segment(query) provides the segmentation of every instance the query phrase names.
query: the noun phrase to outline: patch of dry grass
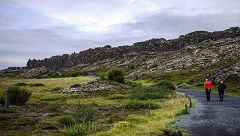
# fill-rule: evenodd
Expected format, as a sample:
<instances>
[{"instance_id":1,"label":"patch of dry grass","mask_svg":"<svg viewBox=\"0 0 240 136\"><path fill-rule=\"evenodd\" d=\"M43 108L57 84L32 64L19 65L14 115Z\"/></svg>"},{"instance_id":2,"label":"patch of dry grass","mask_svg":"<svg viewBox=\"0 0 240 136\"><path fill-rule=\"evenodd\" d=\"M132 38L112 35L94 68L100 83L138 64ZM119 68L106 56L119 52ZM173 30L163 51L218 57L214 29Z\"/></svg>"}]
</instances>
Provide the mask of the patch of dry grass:
<instances>
[{"instance_id":1,"label":"patch of dry grass","mask_svg":"<svg viewBox=\"0 0 240 136\"><path fill-rule=\"evenodd\" d=\"M176 98L172 99L167 99L162 102L158 102L162 104L160 109L150 110L150 114L146 116L138 115L129 115L126 119L125 121L122 121L115 123L112 129L108 131L98 133L95 135L102 136L130 136L148 136L163 135L169 124L174 121L176 115L183 111L182 110L184 106L188 101L186 98L180 96Z\"/></svg>"}]
</instances>

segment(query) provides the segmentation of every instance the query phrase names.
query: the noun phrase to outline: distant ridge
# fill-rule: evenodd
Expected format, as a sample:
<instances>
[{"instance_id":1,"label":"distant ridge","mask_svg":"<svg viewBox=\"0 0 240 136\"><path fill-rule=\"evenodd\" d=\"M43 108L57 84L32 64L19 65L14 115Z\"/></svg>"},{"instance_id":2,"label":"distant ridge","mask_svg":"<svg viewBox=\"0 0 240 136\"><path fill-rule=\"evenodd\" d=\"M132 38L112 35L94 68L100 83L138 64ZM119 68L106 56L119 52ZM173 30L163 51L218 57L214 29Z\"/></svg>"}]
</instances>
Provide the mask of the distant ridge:
<instances>
[{"instance_id":1,"label":"distant ridge","mask_svg":"<svg viewBox=\"0 0 240 136\"><path fill-rule=\"evenodd\" d=\"M197 31L189 33L188 34L179 36L179 38L175 39L167 40L163 38L157 39L151 39L146 41L134 43L132 46L124 46L114 47L112 48L109 44L103 47L99 47L94 49L89 49L78 53L68 54L64 54L59 56L55 56L41 60L35 60L35 59L27 61L27 68L35 68L44 66L45 67L52 70L57 70L90 64L97 63L97 62L112 59L116 60L123 59L130 59L133 57L143 56L142 55L151 57L152 55L164 52L175 51L182 49L189 45L195 44L195 45L204 41L216 41L222 39L233 38L240 37L240 27L232 27L223 31L210 32L204 31Z\"/></svg>"}]
</instances>

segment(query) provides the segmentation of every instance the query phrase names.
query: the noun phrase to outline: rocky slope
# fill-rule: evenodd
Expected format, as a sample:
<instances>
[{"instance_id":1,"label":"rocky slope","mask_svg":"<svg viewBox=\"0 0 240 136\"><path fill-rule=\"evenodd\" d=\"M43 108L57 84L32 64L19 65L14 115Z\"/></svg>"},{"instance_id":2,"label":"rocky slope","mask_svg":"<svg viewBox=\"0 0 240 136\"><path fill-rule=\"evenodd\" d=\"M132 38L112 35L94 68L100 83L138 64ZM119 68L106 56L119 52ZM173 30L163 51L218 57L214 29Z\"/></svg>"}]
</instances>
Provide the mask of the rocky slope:
<instances>
[{"instance_id":1,"label":"rocky slope","mask_svg":"<svg viewBox=\"0 0 240 136\"><path fill-rule=\"evenodd\" d=\"M102 67L106 68L121 67L129 68L131 66L129 70L129 77L139 76L150 73L155 72L191 71L202 71L206 70L212 72L209 78L216 78L220 80L231 73L235 74L239 74L240 52L240 27L234 27L221 31L212 32L202 31L198 31L183 35L176 39L167 40L162 38L160 39L151 39L147 41L135 43L131 46L122 46L113 48L109 45L76 53L70 55L66 54L59 56L55 56L41 60L29 60L26 67L30 69L35 68L44 67L51 70L70 69L96 70Z\"/></svg>"}]
</instances>

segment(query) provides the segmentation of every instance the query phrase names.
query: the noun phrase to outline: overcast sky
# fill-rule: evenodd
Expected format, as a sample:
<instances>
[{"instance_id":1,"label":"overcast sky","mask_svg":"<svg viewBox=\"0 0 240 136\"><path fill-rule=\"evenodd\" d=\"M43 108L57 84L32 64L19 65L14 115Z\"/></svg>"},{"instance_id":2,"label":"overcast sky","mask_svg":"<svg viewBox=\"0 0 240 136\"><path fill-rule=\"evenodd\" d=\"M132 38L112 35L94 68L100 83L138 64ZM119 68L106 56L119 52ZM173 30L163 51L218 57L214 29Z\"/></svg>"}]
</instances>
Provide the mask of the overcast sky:
<instances>
[{"instance_id":1,"label":"overcast sky","mask_svg":"<svg viewBox=\"0 0 240 136\"><path fill-rule=\"evenodd\" d=\"M240 26L240 0L0 0L0 69L12 66L25 66L28 59L36 58L41 59L55 55L66 53L78 52L87 49L110 44L113 46L126 45L130 45L135 42L146 40L152 38L163 38L170 39L178 37L179 35L198 30L205 30L210 31L223 30L233 26Z\"/></svg>"}]
</instances>

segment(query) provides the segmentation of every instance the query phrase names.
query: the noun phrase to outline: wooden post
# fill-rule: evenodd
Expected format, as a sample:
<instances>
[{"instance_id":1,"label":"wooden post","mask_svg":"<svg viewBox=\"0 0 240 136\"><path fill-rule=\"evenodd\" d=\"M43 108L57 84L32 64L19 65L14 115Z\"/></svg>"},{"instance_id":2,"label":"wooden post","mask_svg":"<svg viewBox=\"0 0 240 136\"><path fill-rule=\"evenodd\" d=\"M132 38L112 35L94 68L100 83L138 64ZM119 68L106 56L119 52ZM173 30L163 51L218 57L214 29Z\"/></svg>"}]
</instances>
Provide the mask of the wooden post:
<instances>
[{"instance_id":1,"label":"wooden post","mask_svg":"<svg viewBox=\"0 0 240 136\"><path fill-rule=\"evenodd\" d=\"M9 98L10 100L9 90L7 90L9 89L5 90L5 106L8 107L10 106Z\"/></svg>"},{"instance_id":2,"label":"wooden post","mask_svg":"<svg viewBox=\"0 0 240 136\"><path fill-rule=\"evenodd\" d=\"M189 107L192 108L192 103L191 98L188 94L184 95L188 98L189 102Z\"/></svg>"},{"instance_id":3,"label":"wooden post","mask_svg":"<svg viewBox=\"0 0 240 136\"><path fill-rule=\"evenodd\" d=\"M190 108L192 108L192 104L191 97L189 97L190 104Z\"/></svg>"},{"instance_id":4,"label":"wooden post","mask_svg":"<svg viewBox=\"0 0 240 136\"><path fill-rule=\"evenodd\" d=\"M188 114L189 112L188 111L188 107L186 103L185 106L185 113Z\"/></svg>"}]
</instances>

